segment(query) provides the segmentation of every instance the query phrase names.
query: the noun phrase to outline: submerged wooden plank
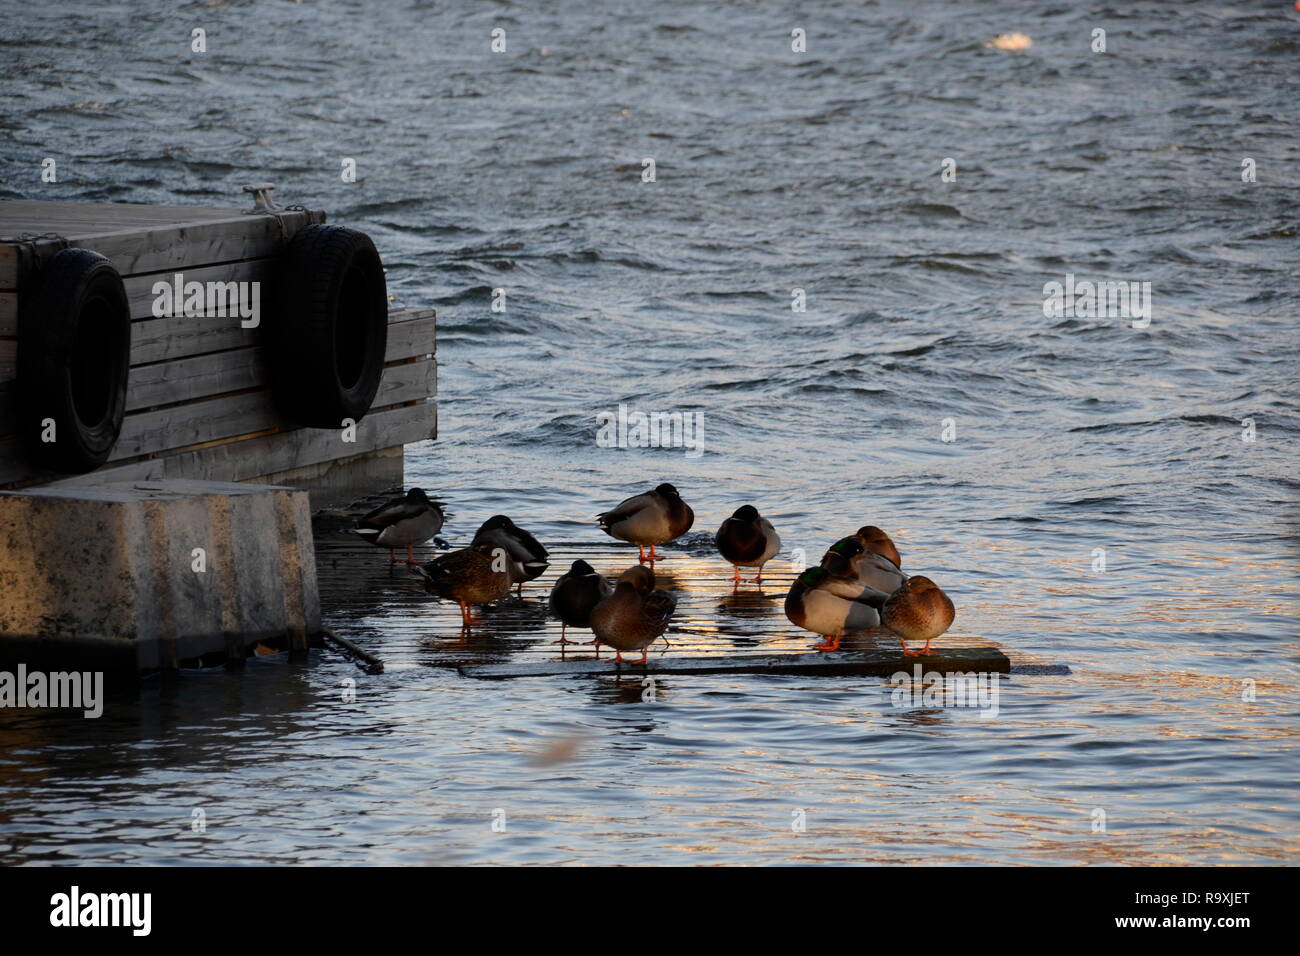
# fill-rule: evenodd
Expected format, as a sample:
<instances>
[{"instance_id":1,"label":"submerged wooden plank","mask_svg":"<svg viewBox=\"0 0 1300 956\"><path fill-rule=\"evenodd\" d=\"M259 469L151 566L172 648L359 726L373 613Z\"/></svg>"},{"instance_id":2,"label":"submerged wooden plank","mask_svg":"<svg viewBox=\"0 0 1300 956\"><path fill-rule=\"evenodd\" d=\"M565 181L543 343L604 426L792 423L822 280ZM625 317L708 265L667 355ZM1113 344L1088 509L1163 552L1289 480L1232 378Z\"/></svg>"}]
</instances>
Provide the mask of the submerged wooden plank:
<instances>
[{"instance_id":1,"label":"submerged wooden plank","mask_svg":"<svg viewBox=\"0 0 1300 956\"><path fill-rule=\"evenodd\" d=\"M988 647L943 649L940 655L921 658L906 657L898 650L874 649L848 652L791 654L761 656L672 658L652 656L646 667L626 661L621 666L613 660L611 651L602 660L594 657L565 661L473 665L457 668L463 676L485 679L556 676L588 676L624 672L660 674L754 674L828 676L889 676L901 671L911 674L919 662L923 672L952 673L1007 673L1011 670L1010 660L999 650Z\"/></svg>"}]
</instances>

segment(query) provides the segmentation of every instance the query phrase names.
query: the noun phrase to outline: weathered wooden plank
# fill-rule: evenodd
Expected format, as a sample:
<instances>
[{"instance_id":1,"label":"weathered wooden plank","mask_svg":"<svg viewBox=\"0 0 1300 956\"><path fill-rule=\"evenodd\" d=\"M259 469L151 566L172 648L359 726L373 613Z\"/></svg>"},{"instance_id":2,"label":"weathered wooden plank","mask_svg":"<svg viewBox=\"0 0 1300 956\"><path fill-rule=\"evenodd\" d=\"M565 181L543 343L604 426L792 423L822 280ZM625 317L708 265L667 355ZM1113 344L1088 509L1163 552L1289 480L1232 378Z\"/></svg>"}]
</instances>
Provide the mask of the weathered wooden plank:
<instances>
[{"instance_id":1,"label":"weathered wooden plank","mask_svg":"<svg viewBox=\"0 0 1300 956\"><path fill-rule=\"evenodd\" d=\"M0 339L0 383L10 382L16 378L16 367L17 345L16 339Z\"/></svg>"},{"instance_id":2,"label":"weathered wooden plank","mask_svg":"<svg viewBox=\"0 0 1300 956\"><path fill-rule=\"evenodd\" d=\"M18 298L17 293L11 292L2 292L0 296L0 338L17 337L17 320Z\"/></svg>"},{"instance_id":3,"label":"weathered wooden plank","mask_svg":"<svg viewBox=\"0 0 1300 956\"><path fill-rule=\"evenodd\" d=\"M399 323L390 323L388 331L388 346L387 353L390 357L399 356L419 356L436 354L436 316L432 316L405 320Z\"/></svg>"},{"instance_id":4,"label":"weathered wooden plank","mask_svg":"<svg viewBox=\"0 0 1300 956\"><path fill-rule=\"evenodd\" d=\"M677 658L652 656L646 668L626 662L620 666L609 656L599 660L594 657L568 661L491 664L459 667L463 676L488 679L549 676L586 676L619 673L686 674L761 674L807 676L889 676L901 670L911 674L915 665L921 663L923 672L953 673L962 672L1008 673L1011 669L1010 660L998 648L942 648L940 655L921 658L906 658L899 649L850 651L743 657Z\"/></svg>"},{"instance_id":5,"label":"weathered wooden plank","mask_svg":"<svg viewBox=\"0 0 1300 956\"><path fill-rule=\"evenodd\" d=\"M226 263L124 277L123 285L127 294L132 319L152 319L155 296L153 288L160 280L171 285L177 272L182 273L184 282L259 282L258 293L262 319L265 320L271 307L276 259L264 258L231 263ZM223 319L191 319L190 321L204 321L223 322Z\"/></svg>"},{"instance_id":6,"label":"weathered wooden plank","mask_svg":"<svg viewBox=\"0 0 1300 956\"><path fill-rule=\"evenodd\" d=\"M32 200L11 199L0 201L0 236L9 236L21 233L38 233L50 222L79 224L87 231L112 231L127 225L177 223L227 219L242 213L243 209L236 207L214 207L128 203Z\"/></svg>"},{"instance_id":7,"label":"weathered wooden plank","mask_svg":"<svg viewBox=\"0 0 1300 956\"><path fill-rule=\"evenodd\" d=\"M238 394L175 405L159 410L128 414L124 421L121 435L110 457L110 462L152 454L164 453L171 450L274 428L287 429L291 428L275 409L269 390L264 388ZM412 401L423 401L430 395L431 375L436 375L436 364L428 359L419 362L398 364L385 369L374 407L379 408ZM339 457L351 454L342 440L341 431L323 430L339 442Z\"/></svg>"},{"instance_id":8,"label":"weathered wooden plank","mask_svg":"<svg viewBox=\"0 0 1300 956\"><path fill-rule=\"evenodd\" d=\"M265 352L262 348L245 348L225 351L131 368L126 406L128 413L146 409L261 387L266 384Z\"/></svg>"},{"instance_id":9,"label":"weathered wooden plank","mask_svg":"<svg viewBox=\"0 0 1300 956\"><path fill-rule=\"evenodd\" d=\"M40 225L25 229L11 228L3 231L7 237L23 232L59 233L71 247L89 248L109 258L122 276L128 276L267 257L274 254L290 236L306 225L325 221L323 211L287 211L269 215L248 215L236 210L217 210L223 216L196 216L194 208L174 207L183 210L174 221L149 224L94 224L93 220L85 222L73 219L41 221ZM20 290L31 262L24 262L15 243L0 244L0 291ZM63 247L57 240L37 240L30 244L37 260L44 261ZM0 221L5 216L0 202Z\"/></svg>"},{"instance_id":10,"label":"weathered wooden plank","mask_svg":"<svg viewBox=\"0 0 1300 956\"><path fill-rule=\"evenodd\" d=\"M132 366L236 348L254 347L261 339L260 329L243 329L238 319L202 319L180 317L158 318L132 322ZM434 354L436 348L436 317L432 315L411 318L406 310L391 311L386 360ZM419 310L430 313L434 310Z\"/></svg>"},{"instance_id":11,"label":"weathered wooden plank","mask_svg":"<svg viewBox=\"0 0 1300 956\"><path fill-rule=\"evenodd\" d=\"M90 474L63 480L81 482L117 481L168 478L191 478L203 480L242 481L329 461L340 460L338 432L314 429L297 429L290 432L246 438L103 469ZM357 441L346 446L350 457L420 440L436 437L437 405L429 403L403 406L373 412L357 425ZM0 485L4 482L3 465L0 461Z\"/></svg>"}]
</instances>

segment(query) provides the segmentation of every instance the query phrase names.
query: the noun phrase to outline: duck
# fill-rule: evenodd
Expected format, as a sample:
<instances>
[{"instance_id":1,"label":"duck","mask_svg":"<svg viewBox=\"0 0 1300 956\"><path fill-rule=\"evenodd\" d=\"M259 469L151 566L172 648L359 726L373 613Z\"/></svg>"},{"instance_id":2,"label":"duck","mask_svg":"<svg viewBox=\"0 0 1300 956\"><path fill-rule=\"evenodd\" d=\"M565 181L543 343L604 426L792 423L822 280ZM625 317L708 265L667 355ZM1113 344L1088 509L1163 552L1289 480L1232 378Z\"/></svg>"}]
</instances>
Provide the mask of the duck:
<instances>
[{"instance_id":1,"label":"duck","mask_svg":"<svg viewBox=\"0 0 1300 956\"><path fill-rule=\"evenodd\" d=\"M575 643L566 639L567 626L586 628L590 626L590 614L595 605L612 594L615 588L607 578L597 572L584 560L578 559L573 562L569 570L558 578L552 588L548 601L550 613L562 621L562 635L559 644Z\"/></svg>"},{"instance_id":2,"label":"duck","mask_svg":"<svg viewBox=\"0 0 1300 956\"><path fill-rule=\"evenodd\" d=\"M416 567L415 571L422 576L425 589L439 598L456 601L460 605L463 626L468 629L472 623L469 606L487 603L507 595L512 584L507 562L500 559L497 547L480 544L456 550Z\"/></svg>"},{"instance_id":3,"label":"duck","mask_svg":"<svg viewBox=\"0 0 1300 956\"><path fill-rule=\"evenodd\" d=\"M831 588L832 573L822 566L806 569L793 583L785 599L785 612L788 619L797 626L825 637L824 641L814 646L815 651L837 651L843 635L872 629L881 626L881 616L878 608L869 603L844 597Z\"/></svg>"},{"instance_id":4,"label":"duck","mask_svg":"<svg viewBox=\"0 0 1300 956\"><path fill-rule=\"evenodd\" d=\"M908 578L892 560L873 551L868 551L855 536L839 539L823 556L821 566L840 579L851 576L864 586L886 595L892 594Z\"/></svg>"},{"instance_id":5,"label":"duck","mask_svg":"<svg viewBox=\"0 0 1300 956\"><path fill-rule=\"evenodd\" d=\"M517 585L522 593L522 585L541 576L549 568L548 551L530 533L514 524L510 518L504 515L494 515L481 524L470 545L481 544L504 549L508 562L507 569L513 585Z\"/></svg>"},{"instance_id":6,"label":"duck","mask_svg":"<svg viewBox=\"0 0 1300 956\"><path fill-rule=\"evenodd\" d=\"M639 549L639 563L654 563L657 559L654 546L672 541L689 531L694 522L694 512L682 499L676 488L672 484L662 483L655 488L622 501L614 508L597 516L596 521L599 528L612 537L637 545ZM645 552L646 544L651 548L648 558Z\"/></svg>"},{"instance_id":7,"label":"duck","mask_svg":"<svg viewBox=\"0 0 1300 956\"><path fill-rule=\"evenodd\" d=\"M901 557L893 541L888 534L876 526L867 525L860 528L855 535L856 539L863 545L864 549L889 559L900 570L902 566Z\"/></svg>"},{"instance_id":8,"label":"duck","mask_svg":"<svg viewBox=\"0 0 1300 956\"><path fill-rule=\"evenodd\" d=\"M413 546L434 538L441 547L446 544L435 537L444 525L444 512L438 504L430 500L421 488L411 488L403 497L392 499L360 518L354 532L378 547L387 547L390 551L390 564L399 562L394 550L404 546L407 550L406 564L410 567L416 564L413 554Z\"/></svg>"},{"instance_id":9,"label":"duck","mask_svg":"<svg viewBox=\"0 0 1300 956\"><path fill-rule=\"evenodd\" d=\"M633 663L647 664L647 648L665 632L676 605L676 598L670 593L655 589L654 571L640 564L621 573L612 594L599 601L590 612L589 623L598 644L606 644L616 649L615 661L623 664L622 651L642 650L641 659Z\"/></svg>"},{"instance_id":10,"label":"duck","mask_svg":"<svg viewBox=\"0 0 1300 956\"><path fill-rule=\"evenodd\" d=\"M740 575L740 566L757 567L758 572L754 583L762 584L762 567L780 551L781 540L771 523L751 505L744 505L736 510L730 518L725 519L715 535L715 544L722 557L734 566L731 580L737 585L743 580Z\"/></svg>"},{"instance_id":11,"label":"duck","mask_svg":"<svg viewBox=\"0 0 1300 956\"><path fill-rule=\"evenodd\" d=\"M899 636L904 655L911 657L938 654L929 650L931 641L948 630L955 619L955 608L950 598L927 576L917 575L910 578L888 598L883 607L882 623ZM918 652L907 649L907 640L926 642L924 648Z\"/></svg>"}]
</instances>

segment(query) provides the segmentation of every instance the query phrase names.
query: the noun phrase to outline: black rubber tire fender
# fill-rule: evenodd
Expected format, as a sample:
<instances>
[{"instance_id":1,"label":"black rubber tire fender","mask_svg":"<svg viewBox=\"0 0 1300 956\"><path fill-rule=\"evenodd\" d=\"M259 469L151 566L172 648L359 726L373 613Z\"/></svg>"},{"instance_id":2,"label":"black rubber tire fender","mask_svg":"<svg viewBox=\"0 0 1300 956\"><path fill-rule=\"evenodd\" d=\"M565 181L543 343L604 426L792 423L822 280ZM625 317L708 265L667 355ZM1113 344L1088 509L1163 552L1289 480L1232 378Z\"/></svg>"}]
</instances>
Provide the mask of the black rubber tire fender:
<instances>
[{"instance_id":1,"label":"black rubber tire fender","mask_svg":"<svg viewBox=\"0 0 1300 956\"><path fill-rule=\"evenodd\" d=\"M341 428L346 418L359 422L372 406L383 372L387 342L388 298L382 263L371 238L359 231L335 225L311 225L296 232L283 251L277 264L275 308L268 322L272 348L272 384L278 408L292 423L309 427Z\"/></svg>"},{"instance_id":2,"label":"black rubber tire fender","mask_svg":"<svg viewBox=\"0 0 1300 956\"><path fill-rule=\"evenodd\" d=\"M56 253L42 267L28 286L20 290L17 362L19 432L35 464L63 473L85 473L105 464L118 439L124 420L130 363L131 328L129 303L121 277L108 258L87 249L71 248ZM53 441L44 441L53 422Z\"/></svg>"}]
</instances>

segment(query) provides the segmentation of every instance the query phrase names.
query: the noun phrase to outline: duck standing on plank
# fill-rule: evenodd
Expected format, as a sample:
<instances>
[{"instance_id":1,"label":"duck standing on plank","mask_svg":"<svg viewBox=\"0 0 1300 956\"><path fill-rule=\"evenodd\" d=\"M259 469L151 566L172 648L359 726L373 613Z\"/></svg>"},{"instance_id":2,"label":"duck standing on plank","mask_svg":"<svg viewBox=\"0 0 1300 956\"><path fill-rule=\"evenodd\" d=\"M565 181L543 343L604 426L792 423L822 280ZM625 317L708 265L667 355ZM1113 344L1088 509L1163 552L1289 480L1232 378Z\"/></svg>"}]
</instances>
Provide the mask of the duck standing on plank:
<instances>
[{"instance_id":1,"label":"duck standing on plank","mask_svg":"<svg viewBox=\"0 0 1300 956\"><path fill-rule=\"evenodd\" d=\"M402 497L391 500L365 515L358 521L355 532L378 547L387 547L390 551L390 563L397 563L399 559L395 557L395 549L403 547L407 549L406 565L411 566L416 564L413 554L413 546L434 538L443 527L444 513L438 504L430 500L421 488L412 488Z\"/></svg>"},{"instance_id":2,"label":"duck standing on plank","mask_svg":"<svg viewBox=\"0 0 1300 956\"><path fill-rule=\"evenodd\" d=\"M504 548L480 544L450 552L414 569L422 576L425 589L439 598L456 601L460 605L463 626L467 629L473 624L469 607L499 599L508 593L512 584L509 569L509 557Z\"/></svg>"},{"instance_id":3,"label":"duck standing on plank","mask_svg":"<svg viewBox=\"0 0 1300 956\"><path fill-rule=\"evenodd\" d=\"M652 565L657 559L654 546L672 541L684 534L693 526L694 512L682 499L674 485L663 483L652 490L626 499L611 510L597 516L597 527L612 537L637 545L639 549L639 562L644 563L648 560ZM651 548L648 559L644 550L647 545Z\"/></svg>"},{"instance_id":4,"label":"duck standing on plank","mask_svg":"<svg viewBox=\"0 0 1300 956\"><path fill-rule=\"evenodd\" d=\"M548 602L550 613L562 621L562 634L559 644L576 643L566 640L567 626L589 628L591 611L598 603L612 594L615 588L605 577L594 570L586 561L580 559L573 562L570 569L556 581L551 591Z\"/></svg>"},{"instance_id":5,"label":"duck standing on plank","mask_svg":"<svg viewBox=\"0 0 1300 956\"><path fill-rule=\"evenodd\" d=\"M616 650L615 662L622 663L621 652L639 650L643 653L637 664L647 664L647 647L665 632L676 605L676 598L667 592L654 589L655 575L651 569L638 565L621 574L612 594L599 602L591 611L589 621L597 642L609 645Z\"/></svg>"},{"instance_id":6,"label":"duck standing on plank","mask_svg":"<svg viewBox=\"0 0 1300 956\"><path fill-rule=\"evenodd\" d=\"M732 581L738 586L741 581L740 567L758 567L755 583L762 584L762 567L780 550L781 541L772 524L751 505L746 505L737 509L730 518L724 520L714 539L719 552L734 567Z\"/></svg>"},{"instance_id":7,"label":"duck standing on plank","mask_svg":"<svg viewBox=\"0 0 1300 956\"><path fill-rule=\"evenodd\" d=\"M931 655L930 642L949 629L955 618L955 607L946 594L929 577L918 575L910 578L885 601L882 616L883 624L899 636L905 656ZM919 652L908 650L907 640L925 641L925 647Z\"/></svg>"},{"instance_id":8,"label":"duck standing on plank","mask_svg":"<svg viewBox=\"0 0 1300 956\"><path fill-rule=\"evenodd\" d=\"M891 594L906 581L907 577L892 560L873 551L867 551L855 536L841 539L831 546L822 559L821 565L839 579L851 574L861 584L886 595Z\"/></svg>"},{"instance_id":9,"label":"duck standing on plank","mask_svg":"<svg viewBox=\"0 0 1300 956\"><path fill-rule=\"evenodd\" d=\"M548 569L548 552L529 532L516 526L508 516L496 515L486 520L476 532L471 544L503 548L508 557L508 571L513 585L518 585L521 594L523 583L536 579Z\"/></svg>"},{"instance_id":10,"label":"duck standing on plank","mask_svg":"<svg viewBox=\"0 0 1300 956\"><path fill-rule=\"evenodd\" d=\"M902 564L901 557L893 541L887 533L875 526L867 525L859 529L854 536L863 545L864 549L886 558L891 561L896 568L901 569Z\"/></svg>"},{"instance_id":11,"label":"duck standing on plank","mask_svg":"<svg viewBox=\"0 0 1300 956\"><path fill-rule=\"evenodd\" d=\"M788 619L798 627L823 636L827 639L813 647L818 651L837 651L844 634L865 631L880 626L881 618L878 608L865 600L854 600L837 593L830 570L823 567L808 568L793 582L785 601L785 612ZM878 593L863 588L864 593L874 595Z\"/></svg>"}]
</instances>

